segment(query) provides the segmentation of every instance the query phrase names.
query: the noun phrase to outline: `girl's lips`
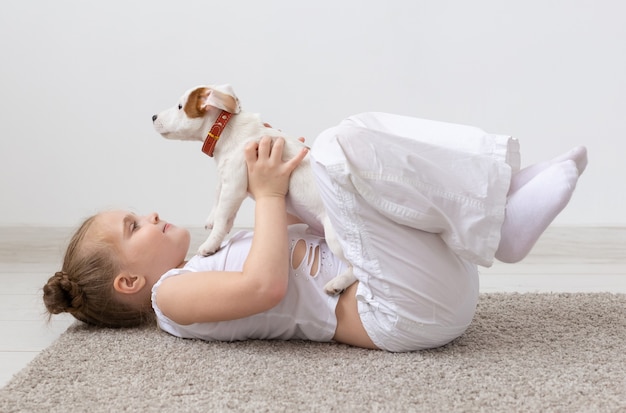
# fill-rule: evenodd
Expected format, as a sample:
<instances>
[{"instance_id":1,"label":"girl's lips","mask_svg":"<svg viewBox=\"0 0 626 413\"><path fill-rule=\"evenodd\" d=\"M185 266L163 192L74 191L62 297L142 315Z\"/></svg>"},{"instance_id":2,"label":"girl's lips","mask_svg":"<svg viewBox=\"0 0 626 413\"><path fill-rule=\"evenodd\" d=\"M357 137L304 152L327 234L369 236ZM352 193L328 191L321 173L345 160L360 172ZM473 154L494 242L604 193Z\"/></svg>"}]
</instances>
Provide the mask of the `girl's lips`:
<instances>
[{"instance_id":1,"label":"girl's lips","mask_svg":"<svg viewBox=\"0 0 626 413\"><path fill-rule=\"evenodd\" d=\"M171 228L171 224L167 223L164 226L163 232L165 233L169 228L170 226Z\"/></svg>"}]
</instances>

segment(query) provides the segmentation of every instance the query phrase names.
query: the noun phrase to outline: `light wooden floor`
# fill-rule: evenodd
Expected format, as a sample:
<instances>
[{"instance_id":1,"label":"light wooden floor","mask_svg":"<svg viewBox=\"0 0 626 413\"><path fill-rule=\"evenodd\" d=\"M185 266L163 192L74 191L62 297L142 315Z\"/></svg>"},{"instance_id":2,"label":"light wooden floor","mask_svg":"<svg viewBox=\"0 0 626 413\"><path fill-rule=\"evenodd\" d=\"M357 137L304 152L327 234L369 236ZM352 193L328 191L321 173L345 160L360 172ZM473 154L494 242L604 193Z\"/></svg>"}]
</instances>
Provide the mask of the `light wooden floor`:
<instances>
[{"instance_id":1,"label":"light wooden floor","mask_svg":"<svg viewBox=\"0 0 626 413\"><path fill-rule=\"evenodd\" d=\"M0 228L0 328L0 387L6 384L13 374L20 370L42 350L51 344L73 321L69 316L56 316L51 322L47 322L41 298L41 290L48 277L59 269L63 253L69 234L70 229L30 228ZM626 293L626 228L550 228L531 253L523 262L514 265L497 263L489 269L481 269L481 292L613 292ZM198 245L206 234L200 230L192 231L192 245Z\"/></svg>"}]
</instances>

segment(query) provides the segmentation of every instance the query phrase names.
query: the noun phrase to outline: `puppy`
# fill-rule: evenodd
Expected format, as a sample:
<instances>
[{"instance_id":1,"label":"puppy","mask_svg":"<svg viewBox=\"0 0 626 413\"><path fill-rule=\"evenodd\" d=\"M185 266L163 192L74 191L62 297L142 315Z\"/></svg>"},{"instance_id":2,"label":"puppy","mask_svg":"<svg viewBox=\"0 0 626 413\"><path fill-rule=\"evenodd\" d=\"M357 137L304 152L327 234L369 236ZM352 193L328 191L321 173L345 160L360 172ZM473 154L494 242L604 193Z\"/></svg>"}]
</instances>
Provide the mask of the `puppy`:
<instances>
[{"instance_id":1,"label":"puppy","mask_svg":"<svg viewBox=\"0 0 626 413\"><path fill-rule=\"evenodd\" d=\"M230 85L218 86L200 86L190 89L183 94L176 106L165 110L152 117L154 129L167 139L204 141L203 152L215 159L219 176L216 200L204 226L212 231L207 239L198 249L198 253L205 256L215 253L232 227L237 213L243 201L248 195L247 169L244 153L244 146L251 141L258 141L263 135L285 138L284 154L285 160L293 157L304 146L302 142L264 124L258 114L241 111L240 103ZM334 230L327 216L310 167L310 158L308 155L291 175L287 200L288 211L302 220L317 233L323 232L332 252L345 260L342 250L336 238ZM347 270L326 284L325 291L331 295L338 295L355 281L351 265Z\"/></svg>"}]
</instances>

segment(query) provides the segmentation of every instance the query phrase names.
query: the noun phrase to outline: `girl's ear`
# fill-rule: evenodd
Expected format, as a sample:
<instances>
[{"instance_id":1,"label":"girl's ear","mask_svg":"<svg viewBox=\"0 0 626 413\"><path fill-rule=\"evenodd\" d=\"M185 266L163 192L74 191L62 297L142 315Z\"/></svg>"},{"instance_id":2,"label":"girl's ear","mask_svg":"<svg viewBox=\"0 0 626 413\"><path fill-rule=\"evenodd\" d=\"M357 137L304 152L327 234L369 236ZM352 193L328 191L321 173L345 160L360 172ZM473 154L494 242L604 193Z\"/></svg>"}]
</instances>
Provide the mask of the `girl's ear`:
<instances>
[{"instance_id":1,"label":"girl's ear","mask_svg":"<svg viewBox=\"0 0 626 413\"><path fill-rule=\"evenodd\" d=\"M142 290L142 289L146 284L146 280L144 276L133 275L126 272L122 272L115 277L113 285L115 290L120 293L125 294L134 294Z\"/></svg>"}]
</instances>

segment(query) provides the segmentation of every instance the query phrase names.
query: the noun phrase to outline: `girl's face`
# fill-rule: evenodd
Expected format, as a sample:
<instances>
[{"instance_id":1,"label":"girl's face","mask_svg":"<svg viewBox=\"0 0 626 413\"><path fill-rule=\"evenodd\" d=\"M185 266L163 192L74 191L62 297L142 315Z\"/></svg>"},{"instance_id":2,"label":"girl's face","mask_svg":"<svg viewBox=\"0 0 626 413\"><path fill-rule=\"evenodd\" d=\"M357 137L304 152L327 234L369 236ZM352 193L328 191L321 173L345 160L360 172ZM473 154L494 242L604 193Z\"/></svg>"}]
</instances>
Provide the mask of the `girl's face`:
<instances>
[{"instance_id":1,"label":"girl's face","mask_svg":"<svg viewBox=\"0 0 626 413\"><path fill-rule=\"evenodd\" d=\"M123 269L129 273L144 276L153 284L166 272L183 264L189 248L190 238L188 230L177 227L160 219L156 212L145 216L139 216L127 211L111 211L99 214L97 220L99 229L104 231L118 249Z\"/></svg>"}]
</instances>

